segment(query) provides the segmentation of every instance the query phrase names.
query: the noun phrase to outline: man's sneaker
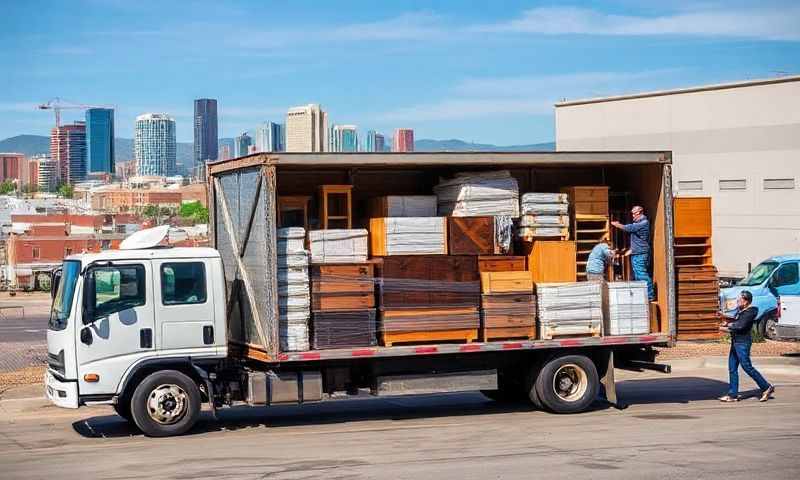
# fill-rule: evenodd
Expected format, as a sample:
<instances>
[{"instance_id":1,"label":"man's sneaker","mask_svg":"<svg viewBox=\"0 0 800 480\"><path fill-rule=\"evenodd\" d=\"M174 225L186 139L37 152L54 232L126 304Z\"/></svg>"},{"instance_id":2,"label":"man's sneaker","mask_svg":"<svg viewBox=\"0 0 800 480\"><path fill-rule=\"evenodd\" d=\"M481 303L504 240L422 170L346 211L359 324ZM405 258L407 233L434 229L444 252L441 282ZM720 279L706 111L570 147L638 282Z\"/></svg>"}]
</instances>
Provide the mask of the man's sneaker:
<instances>
[{"instance_id":1,"label":"man's sneaker","mask_svg":"<svg viewBox=\"0 0 800 480\"><path fill-rule=\"evenodd\" d=\"M718 398L719 401L728 403L729 402L736 402L740 401L738 396L724 395L724 396Z\"/></svg>"},{"instance_id":2,"label":"man's sneaker","mask_svg":"<svg viewBox=\"0 0 800 480\"><path fill-rule=\"evenodd\" d=\"M761 396L759 400L761 402L765 402L771 397L775 390L775 387L771 384L767 389L763 391Z\"/></svg>"}]
</instances>

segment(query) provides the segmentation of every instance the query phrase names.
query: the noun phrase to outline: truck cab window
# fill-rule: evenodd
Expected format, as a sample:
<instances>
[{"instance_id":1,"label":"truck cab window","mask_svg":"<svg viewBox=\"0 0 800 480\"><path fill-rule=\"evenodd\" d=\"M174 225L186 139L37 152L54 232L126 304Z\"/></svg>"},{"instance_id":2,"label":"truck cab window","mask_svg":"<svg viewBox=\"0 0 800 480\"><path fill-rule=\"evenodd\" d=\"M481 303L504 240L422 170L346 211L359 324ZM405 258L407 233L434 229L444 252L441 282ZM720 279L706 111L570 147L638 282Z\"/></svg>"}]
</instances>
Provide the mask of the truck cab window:
<instances>
[{"instance_id":1,"label":"truck cab window","mask_svg":"<svg viewBox=\"0 0 800 480\"><path fill-rule=\"evenodd\" d=\"M146 304L145 289L145 271L142 265L124 265L122 266L105 267L92 270L95 282L95 317L105 316L141 305Z\"/></svg>"},{"instance_id":2,"label":"truck cab window","mask_svg":"<svg viewBox=\"0 0 800 480\"><path fill-rule=\"evenodd\" d=\"M166 263L161 266L161 279L162 301L163 305L172 305L205 303L207 298L206 289L206 281L204 264L201 262L187 262L185 263Z\"/></svg>"},{"instance_id":3,"label":"truck cab window","mask_svg":"<svg viewBox=\"0 0 800 480\"><path fill-rule=\"evenodd\" d=\"M793 262L791 263L786 263L780 266L775 272L771 281L772 287L778 287L797 284L800 280L800 271L797 263Z\"/></svg>"}]
</instances>

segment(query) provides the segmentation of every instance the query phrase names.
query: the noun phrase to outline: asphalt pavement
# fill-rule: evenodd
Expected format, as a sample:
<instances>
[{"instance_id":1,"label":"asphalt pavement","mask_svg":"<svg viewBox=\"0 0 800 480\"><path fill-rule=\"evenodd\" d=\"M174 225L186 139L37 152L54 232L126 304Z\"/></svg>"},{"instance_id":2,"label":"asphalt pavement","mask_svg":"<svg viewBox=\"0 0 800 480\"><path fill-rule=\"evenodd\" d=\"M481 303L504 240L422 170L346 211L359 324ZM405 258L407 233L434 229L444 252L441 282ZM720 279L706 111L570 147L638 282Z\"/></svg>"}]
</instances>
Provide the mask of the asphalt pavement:
<instances>
[{"instance_id":1,"label":"asphalt pavement","mask_svg":"<svg viewBox=\"0 0 800 480\"><path fill-rule=\"evenodd\" d=\"M621 373L617 390L628 408L616 409L598 402L594 411L576 415L553 415L522 406L505 406L489 401L477 393L343 400L299 407L237 408L220 411L220 421L214 421L207 412L195 430L180 438L152 439L143 436L105 407L62 410L35 399L0 399L0 463L3 478L46 479L128 478L335 479L378 478L382 479L593 478L654 478L795 479L800 468L800 368L771 368L766 376L778 386L774 400L759 404L754 389L745 401L723 405L714 399L726 389L724 368L680 368L670 375ZM743 377L743 389L753 389L753 383Z\"/></svg>"},{"instance_id":2,"label":"asphalt pavement","mask_svg":"<svg viewBox=\"0 0 800 480\"><path fill-rule=\"evenodd\" d=\"M50 311L50 297L46 294L37 293L35 294L20 294L14 297L4 294L0 298L0 343L37 342L41 343L45 342L47 325Z\"/></svg>"}]
</instances>

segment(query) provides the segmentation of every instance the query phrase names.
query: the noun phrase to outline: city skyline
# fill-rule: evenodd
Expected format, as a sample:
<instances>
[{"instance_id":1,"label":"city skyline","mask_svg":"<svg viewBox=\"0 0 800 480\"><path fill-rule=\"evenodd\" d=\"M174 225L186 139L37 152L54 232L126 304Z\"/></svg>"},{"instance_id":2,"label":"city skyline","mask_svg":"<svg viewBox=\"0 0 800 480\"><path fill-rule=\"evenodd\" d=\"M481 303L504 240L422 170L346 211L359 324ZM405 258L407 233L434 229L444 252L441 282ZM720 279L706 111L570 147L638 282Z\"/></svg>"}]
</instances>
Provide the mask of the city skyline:
<instances>
[{"instance_id":1,"label":"city skyline","mask_svg":"<svg viewBox=\"0 0 800 480\"><path fill-rule=\"evenodd\" d=\"M137 116L134 140L134 153L138 175L147 176L169 176L175 174L176 164L176 138L175 133L176 121L166 113L148 113Z\"/></svg>"},{"instance_id":2,"label":"city skyline","mask_svg":"<svg viewBox=\"0 0 800 480\"><path fill-rule=\"evenodd\" d=\"M209 97L219 99L219 137L229 138L270 118L279 120L291 106L314 100L345 121L388 133L401 124L414 126L418 138L456 138L499 145L526 144L554 139L553 104L559 100L630 93L768 77L800 71L800 7L789 1L738 0L732 5L678 1L652 6L639 2L603 0L589 4L578 2L557 7L514 1L501 8L451 2L420 2L413 5L352 2L322 5L310 10L294 3L270 10L273 29L251 14L258 5L252 2L213 2L201 0L191 9L168 3L155 8L148 2L101 2L78 0L69 4L52 3L46 10L24 2L9 2L0 21L0 40L4 42L5 86L0 91L0 139L24 133L46 135L52 127L52 116L36 110L36 104L57 96L89 104L115 104L117 136L132 138L135 115L149 111L168 111L176 118L178 141L193 141L193 99ZM77 111L64 112L65 123L81 118ZM203 36L208 31L237 33L220 38ZM33 16L42 35L24 27ZM268 96L254 87L269 84Z\"/></svg>"}]
</instances>

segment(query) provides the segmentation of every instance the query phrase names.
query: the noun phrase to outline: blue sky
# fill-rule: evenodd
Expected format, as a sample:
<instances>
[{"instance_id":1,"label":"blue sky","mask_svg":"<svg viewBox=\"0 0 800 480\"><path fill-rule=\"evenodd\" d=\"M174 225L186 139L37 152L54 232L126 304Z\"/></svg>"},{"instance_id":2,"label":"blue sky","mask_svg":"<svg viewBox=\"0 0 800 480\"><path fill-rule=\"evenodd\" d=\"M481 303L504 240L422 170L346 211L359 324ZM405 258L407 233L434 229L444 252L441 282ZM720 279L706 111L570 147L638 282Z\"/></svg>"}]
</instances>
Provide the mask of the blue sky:
<instances>
[{"instance_id":1,"label":"blue sky","mask_svg":"<svg viewBox=\"0 0 800 480\"><path fill-rule=\"evenodd\" d=\"M78 103L115 104L117 136L132 137L133 117L144 112L166 112L176 117L179 141L191 141L192 99L200 97L219 98L221 136L233 136L266 120L282 121L287 107L313 102L322 104L332 121L390 132L397 127L414 127L417 138L454 138L502 145L536 143L553 140L553 102L561 100L800 73L800 4L796 1L741 1L709 2L632 0L575 2L474 1L259 1L81 0L43 2L4 0L0 25L0 138L26 133L47 135L53 122L52 113L35 110L36 104L57 96ZM66 120L79 116L70 111Z\"/></svg>"}]
</instances>

